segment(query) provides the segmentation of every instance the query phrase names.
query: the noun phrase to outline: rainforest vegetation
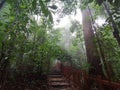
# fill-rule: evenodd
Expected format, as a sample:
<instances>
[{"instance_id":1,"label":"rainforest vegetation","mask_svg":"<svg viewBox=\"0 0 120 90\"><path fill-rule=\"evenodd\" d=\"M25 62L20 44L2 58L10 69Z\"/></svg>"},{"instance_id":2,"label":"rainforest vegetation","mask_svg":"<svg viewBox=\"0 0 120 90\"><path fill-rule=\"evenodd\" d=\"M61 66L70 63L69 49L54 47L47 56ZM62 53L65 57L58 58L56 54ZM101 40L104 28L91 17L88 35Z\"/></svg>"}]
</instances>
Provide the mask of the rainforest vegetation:
<instances>
[{"instance_id":1,"label":"rainforest vegetation","mask_svg":"<svg viewBox=\"0 0 120 90\"><path fill-rule=\"evenodd\" d=\"M62 64L77 68L77 69L86 70L87 73L91 75L101 75L108 79L119 82L120 80L120 0L1 0L0 3L0 90L28 90L38 90L40 82L45 82L46 75L50 73L52 68L54 65L56 60L61 60ZM65 25L61 26L59 25L62 21L64 17L68 17L69 20L63 21ZM76 14L81 12L82 16ZM77 20L73 18L77 16ZM79 18L82 18L80 22ZM7 89L10 87L12 89Z\"/></svg>"}]
</instances>

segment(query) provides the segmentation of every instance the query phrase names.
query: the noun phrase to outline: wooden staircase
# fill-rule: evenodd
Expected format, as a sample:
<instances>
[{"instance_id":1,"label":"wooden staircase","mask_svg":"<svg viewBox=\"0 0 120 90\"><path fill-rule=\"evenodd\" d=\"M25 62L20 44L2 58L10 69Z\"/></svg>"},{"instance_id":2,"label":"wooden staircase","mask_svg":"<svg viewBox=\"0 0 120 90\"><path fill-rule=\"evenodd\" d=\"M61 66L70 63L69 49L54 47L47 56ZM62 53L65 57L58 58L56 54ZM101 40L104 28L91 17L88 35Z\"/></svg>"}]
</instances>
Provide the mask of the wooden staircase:
<instances>
[{"instance_id":1,"label":"wooden staircase","mask_svg":"<svg viewBox=\"0 0 120 90\"><path fill-rule=\"evenodd\" d=\"M58 73L54 73L50 75L48 75L48 80L49 90L72 90L71 87L70 83L66 80L62 74Z\"/></svg>"}]
</instances>

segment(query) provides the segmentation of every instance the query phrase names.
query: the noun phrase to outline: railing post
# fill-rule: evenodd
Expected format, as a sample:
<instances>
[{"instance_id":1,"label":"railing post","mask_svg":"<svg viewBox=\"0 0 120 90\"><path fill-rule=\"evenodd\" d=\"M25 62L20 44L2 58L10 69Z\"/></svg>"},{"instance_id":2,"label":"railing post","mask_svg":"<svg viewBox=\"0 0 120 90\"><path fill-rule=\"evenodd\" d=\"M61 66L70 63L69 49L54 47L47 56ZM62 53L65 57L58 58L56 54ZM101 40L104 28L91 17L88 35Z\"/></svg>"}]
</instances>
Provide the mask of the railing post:
<instances>
[{"instance_id":1,"label":"railing post","mask_svg":"<svg viewBox=\"0 0 120 90\"><path fill-rule=\"evenodd\" d=\"M102 82L101 83L98 79L99 89L100 90L104 90L104 88ZM99 77L97 78L101 80L102 79L101 76L97 76Z\"/></svg>"},{"instance_id":2,"label":"railing post","mask_svg":"<svg viewBox=\"0 0 120 90\"><path fill-rule=\"evenodd\" d=\"M83 73L84 83L85 87L84 85L84 90L92 90L90 86L92 86L90 84L90 80L86 72L85 71L81 72Z\"/></svg>"}]
</instances>

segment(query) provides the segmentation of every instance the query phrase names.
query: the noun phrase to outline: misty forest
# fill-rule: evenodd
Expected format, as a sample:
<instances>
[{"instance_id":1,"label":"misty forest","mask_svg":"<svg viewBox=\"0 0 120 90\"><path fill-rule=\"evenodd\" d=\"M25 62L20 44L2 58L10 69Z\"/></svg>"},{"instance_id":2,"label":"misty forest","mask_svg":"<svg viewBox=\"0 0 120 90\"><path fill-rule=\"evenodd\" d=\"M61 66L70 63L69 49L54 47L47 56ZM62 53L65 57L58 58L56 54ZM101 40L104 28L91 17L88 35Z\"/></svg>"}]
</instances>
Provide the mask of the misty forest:
<instances>
[{"instance_id":1,"label":"misty forest","mask_svg":"<svg viewBox=\"0 0 120 90\"><path fill-rule=\"evenodd\" d=\"M120 90L120 0L0 0L0 90Z\"/></svg>"}]
</instances>

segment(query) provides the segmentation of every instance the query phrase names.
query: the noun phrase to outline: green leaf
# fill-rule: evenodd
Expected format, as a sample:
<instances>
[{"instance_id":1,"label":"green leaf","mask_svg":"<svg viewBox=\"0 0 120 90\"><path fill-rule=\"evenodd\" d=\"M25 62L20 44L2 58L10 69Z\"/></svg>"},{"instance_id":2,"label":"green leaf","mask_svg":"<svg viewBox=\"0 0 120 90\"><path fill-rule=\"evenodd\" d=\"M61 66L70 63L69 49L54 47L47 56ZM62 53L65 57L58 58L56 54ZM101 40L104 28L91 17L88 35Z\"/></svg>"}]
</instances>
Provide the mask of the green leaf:
<instances>
[{"instance_id":1,"label":"green leaf","mask_svg":"<svg viewBox=\"0 0 120 90\"><path fill-rule=\"evenodd\" d=\"M34 10L36 8L37 2L36 0L33 0L32 5Z\"/></svg>"},{"instance_id":2,"label":"green leaf","mask_svg":"<svg viewBox=\"0 0 120 90\"><path fill-rule=\"evenodd\" d=\"M20 5L20 8L24 9L28 6L25 5Z\"/></svg>"},{"instance_id":3,"label":"green leaf","mask_svg":"<svg viewBox=\"0 0 120 90\"><path fill-rule=\"evenodd\" d=\"M114 5L114 6L119 8L120 6L120 0L115 0Z\"/></svg>"},{"instance_id":4,"label":"green leaf","mask_svg":"<svg viewBox=\"0 0 120 90\"><path fill-rule=\"evenodd\" d=\"M53 19L51 13L48 9L48 8L44 3L42 0L39 0L41 8L42 11L46 18L47 16L52 23L53 21Z\"/></svg>"},{"instance_id":5,"label":"green leaf","mask_svg":"<svg viewBox=\"0 0 120 90\"><path fill-rule=\"evenodd\" d=\"M10 16L9 18L12 22L15 18L15 16Z\"/></svg>"},{"instance_id":6,"label":"green leaf","mask_svg":"<svg viewBox=\"0 0 120 90\"><path fill-rule=\"evenodd\" d=\"M0 22L0 26L4 25L2 24L4 23Z\"/></svg>"}]
</instances>

